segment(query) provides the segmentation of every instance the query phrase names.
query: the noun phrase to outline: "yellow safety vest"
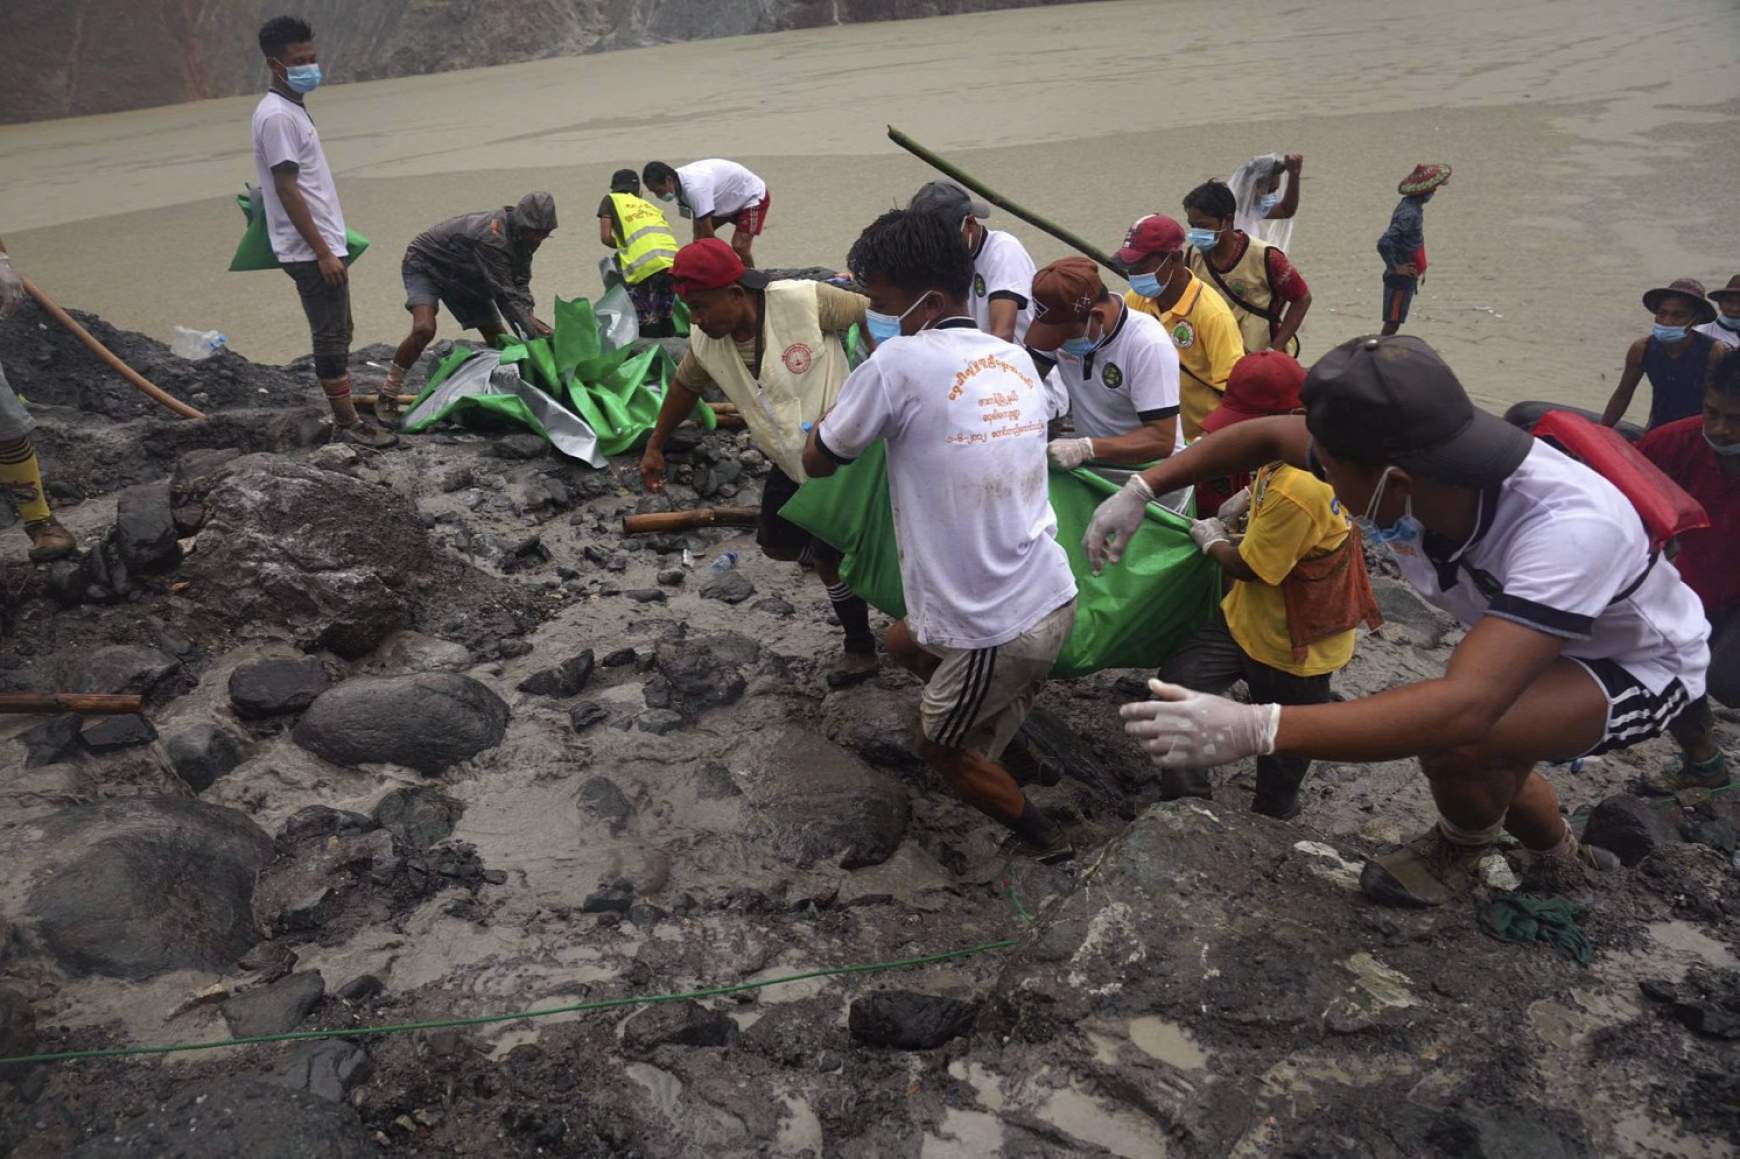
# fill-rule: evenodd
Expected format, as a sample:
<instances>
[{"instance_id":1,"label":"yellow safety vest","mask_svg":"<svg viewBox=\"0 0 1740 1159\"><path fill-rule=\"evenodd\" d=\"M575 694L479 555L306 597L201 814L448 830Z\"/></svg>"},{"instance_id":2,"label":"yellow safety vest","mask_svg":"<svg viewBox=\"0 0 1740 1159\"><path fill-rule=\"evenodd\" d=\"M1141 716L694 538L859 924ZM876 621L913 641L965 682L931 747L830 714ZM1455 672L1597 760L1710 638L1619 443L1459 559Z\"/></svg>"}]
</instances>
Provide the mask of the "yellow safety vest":
<instances>
[{"instance_id":1,"label":"yellow safety vest","mask_svg":"<svg viewBox=\"0 0 1740 1159\"><path fill-rule=\"evenodd\" d=\"M676 237L662 211L655 205L633 194L614 192L609 197L615 209L618 223L616 265L628 285L636 285L672 266L679 247Z\"/></svg>"}]
</instances>

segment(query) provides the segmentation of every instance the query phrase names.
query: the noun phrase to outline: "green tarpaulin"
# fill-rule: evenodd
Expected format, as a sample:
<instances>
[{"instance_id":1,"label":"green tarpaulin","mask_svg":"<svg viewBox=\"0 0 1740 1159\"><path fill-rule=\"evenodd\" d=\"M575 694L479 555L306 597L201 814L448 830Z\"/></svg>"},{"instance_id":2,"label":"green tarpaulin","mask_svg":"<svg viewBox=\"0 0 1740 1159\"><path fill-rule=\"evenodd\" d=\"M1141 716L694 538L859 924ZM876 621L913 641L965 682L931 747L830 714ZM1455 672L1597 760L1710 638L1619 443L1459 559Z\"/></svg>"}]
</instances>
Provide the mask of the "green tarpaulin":
<instances>
[{"instance_id":1,"label":"green tarpaulin","mask_svg":"<svg viewBox=\"0 0 1740 1159\"><path fill-rule=\"evenodd\" d=\"M250 187L250 191L237 195L236 199L247 223L244 233L228 268L231 272L281 268L281 264L274 254L269 240L265 216L257 191ZM345 259L347 265L355 262L369 248L370 240L353 230L347 230L347 253Z\"/></svg>"},{"instance_id":2,"label":"green tarpaulin","mask_svg":"<svg viewBox=\"0 0 1740 1159\"><path fill-rule=\"evenodd\" d=\"M1178 648L1192 632L1209 621L1220 594L1221 570L1197 549L1189 534L1189 520L1150 504L1146 521L1128 546L1121 561L1095 577L1079 544L1096 506L1119 486L1087 470L1051 472L1050 497L1059 522L1058 540L1065 548L1079 588L1076 627L1052 671L1055 677L1075 677L1107 668L1152 668ZM888 498L885 450L881 442L832 477L807 481L780 513L843 552L842 576L860 597L890 616L906 614L892 514Z\"/></svg>"}]
</instances>

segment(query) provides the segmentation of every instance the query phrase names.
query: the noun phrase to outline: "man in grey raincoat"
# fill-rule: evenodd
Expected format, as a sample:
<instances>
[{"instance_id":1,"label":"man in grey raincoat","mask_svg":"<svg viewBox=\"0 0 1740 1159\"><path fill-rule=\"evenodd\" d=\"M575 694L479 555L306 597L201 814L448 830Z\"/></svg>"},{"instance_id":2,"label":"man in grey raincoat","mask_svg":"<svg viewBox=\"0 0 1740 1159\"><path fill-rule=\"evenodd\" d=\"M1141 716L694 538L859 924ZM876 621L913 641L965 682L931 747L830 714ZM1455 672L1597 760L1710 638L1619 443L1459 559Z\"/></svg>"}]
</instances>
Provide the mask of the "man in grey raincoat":
<instances>
[{"instance_id":1,"label":"man in grey raincoat","mask_svg":"<svg viewBox=\"0 0 1740 1159\"><path fill-rule=\"evenodd\" d=\"M437 305L444 304L464 329L477 329L488 343L504 333L503 317L522 338L550 334L551 328L535 316L530 286L533 255L558 224L554 200L547 191L526 194L516 205L453 217L418 235L406 250L401 271L413 327L394 355L384 394L401 395L407 373L436 335Z\"/></svg>"}]
</instances>

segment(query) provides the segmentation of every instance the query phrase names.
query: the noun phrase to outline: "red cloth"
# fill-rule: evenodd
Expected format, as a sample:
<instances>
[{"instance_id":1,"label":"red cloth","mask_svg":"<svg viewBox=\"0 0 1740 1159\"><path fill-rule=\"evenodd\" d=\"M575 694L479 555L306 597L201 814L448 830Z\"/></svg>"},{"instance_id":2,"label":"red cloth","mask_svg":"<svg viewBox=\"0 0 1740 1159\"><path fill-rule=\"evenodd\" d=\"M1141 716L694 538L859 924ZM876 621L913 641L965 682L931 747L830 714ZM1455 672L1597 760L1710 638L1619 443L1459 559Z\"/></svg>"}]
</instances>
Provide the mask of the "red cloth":
<instances>
[{"instance_id":1,"label":"red cloth","mask_svg":"<svg viewBox=\"0 0 1740 1159\"><path fill-rule=\"evenodd\" d=\"M1659 426L1640 439L1637 449L1704 506L1712 525L1686 532L1679 538L1680 550L1674 561L1676 568L1704 603L1708 616L1740 607L1740 478L1723 474L1719 458L1704 439L1702 416L1695 416Z\"/></svg>"},{"instance_id":2,"label":"red cloth","mask_svg":"<svg viewBox=\"0 0 1740 1159\"><path fill-rule=\"evenodd\" d=\"M1422 245L1415 252L1413 261L1416 267L1416 276L1420 276L1424 275L1428 267L1426 248Z\"/></svg>"}]
</instances>

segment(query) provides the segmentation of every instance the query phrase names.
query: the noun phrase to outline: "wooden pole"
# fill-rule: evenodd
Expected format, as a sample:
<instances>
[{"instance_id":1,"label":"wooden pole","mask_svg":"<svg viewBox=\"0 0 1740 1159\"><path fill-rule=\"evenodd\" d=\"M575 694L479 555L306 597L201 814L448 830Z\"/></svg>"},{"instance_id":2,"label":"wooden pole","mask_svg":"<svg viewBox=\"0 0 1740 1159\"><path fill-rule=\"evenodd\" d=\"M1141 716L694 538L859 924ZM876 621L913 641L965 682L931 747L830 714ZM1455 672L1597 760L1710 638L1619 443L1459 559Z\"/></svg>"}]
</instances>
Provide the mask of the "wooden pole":
<instances>
[{"instance_id":1,"label":"wooden pole","mask_svg":"<svg viewBox=\"0 0 1740 1159\"><path fill-rule=\"evenodd\" d=\"M0 714L33 714L74 712L84 714L123 714L140 712L143 698L137 695L86 694L82 693L0 693Z\"/></svg>"},{"instance_id":2,"label":"wooden pole","mask_svg":"<svg viewBox=\"0 0 1740 1159\"><path fill-rule=\"evenodd\" d=\"M133 386L166 408L183 417L203 420L205 414L163 391L130 367L68 314L28 278L20 276L24 287L44 310Z\"/></svg>"},{"instance_id":3,"label":"wooden pole","mask_svg":"<svg viewBox=\"0 0 1740 1159\"><path fill-rule=\"evenodd\" d=\"M1046 233L1081 253L1120 277L1126 277L1124 270L1111 256L1072 232L1005 197L982 183L892 126L888 126L887 133L892 141L987 201Z\"/></svg>"},{"instance_id":4,"label":"wooden pole","mask_svg":"<svg viewBox=\"0 0 1740 1159\"><path fill-rule=\"evenodd\" d=\"M710 526L739 526L752 527L758 525L760 513L759 508L737 507L716 507L673 512L631 515L623 517L623 533L630 535L675 532Z\"/></svg>"}]
</instances>

